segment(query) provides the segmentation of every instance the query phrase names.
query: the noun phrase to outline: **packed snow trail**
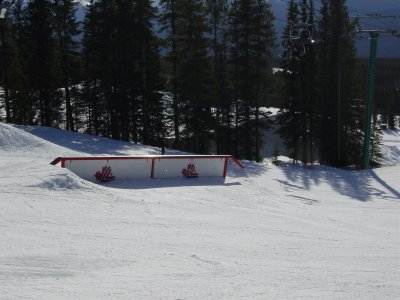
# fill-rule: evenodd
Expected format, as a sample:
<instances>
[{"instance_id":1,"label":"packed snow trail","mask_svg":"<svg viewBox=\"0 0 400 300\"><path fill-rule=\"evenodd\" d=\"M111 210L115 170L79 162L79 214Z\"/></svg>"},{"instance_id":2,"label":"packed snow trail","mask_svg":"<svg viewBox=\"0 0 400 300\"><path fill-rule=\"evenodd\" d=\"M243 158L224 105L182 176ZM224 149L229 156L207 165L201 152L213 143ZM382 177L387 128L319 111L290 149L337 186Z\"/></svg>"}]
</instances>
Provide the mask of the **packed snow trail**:
<instances>
[{"instance_id":1,"label":"packed snow trail","mask_svg":"<svg viewBox=\"0 0 400 300\"><path fill-rule=\"evenodd\" d=\"M0 167L4 174L0 182L0 299L367 299L396 299L400 294L400 209L399 166L359 172L351 172L322 167L307 170L289 165L258 164L247 162L245 172L230 168L225 183L208 179L145 180L133 182L115 182L99 185L85 181L67 170L49 165L50 160L63 155L123 155L146 154L146 147L41 127L17 127L0 123ZM155 153L158 149L148 148L147 153Z\"/></svg>"}]
</instances>

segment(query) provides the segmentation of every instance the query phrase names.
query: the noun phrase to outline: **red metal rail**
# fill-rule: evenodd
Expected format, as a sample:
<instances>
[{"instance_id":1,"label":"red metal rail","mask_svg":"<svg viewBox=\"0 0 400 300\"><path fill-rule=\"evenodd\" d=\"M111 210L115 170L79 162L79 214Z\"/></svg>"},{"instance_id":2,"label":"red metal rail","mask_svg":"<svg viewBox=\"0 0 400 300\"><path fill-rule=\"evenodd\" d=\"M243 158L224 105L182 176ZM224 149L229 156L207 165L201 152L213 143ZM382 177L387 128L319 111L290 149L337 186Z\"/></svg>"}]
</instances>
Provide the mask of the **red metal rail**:
<instances>
[{"instance_id":1,"label":"red metal rail","mask_svg":"<svg viewBox=\"0 0 400 300\"><path fill-rule=\"evenodd\" d=\"M230 155L148 155L144 156L107 156L85 157L58 157L49 164L56 165L61 162L65 161L82 160L125 160L146 159L183 159L192 158L196 159L219 158L225 158L232 161L238 168L243 169L244 167L237 159Z\"/></svg>"}]
</instances>

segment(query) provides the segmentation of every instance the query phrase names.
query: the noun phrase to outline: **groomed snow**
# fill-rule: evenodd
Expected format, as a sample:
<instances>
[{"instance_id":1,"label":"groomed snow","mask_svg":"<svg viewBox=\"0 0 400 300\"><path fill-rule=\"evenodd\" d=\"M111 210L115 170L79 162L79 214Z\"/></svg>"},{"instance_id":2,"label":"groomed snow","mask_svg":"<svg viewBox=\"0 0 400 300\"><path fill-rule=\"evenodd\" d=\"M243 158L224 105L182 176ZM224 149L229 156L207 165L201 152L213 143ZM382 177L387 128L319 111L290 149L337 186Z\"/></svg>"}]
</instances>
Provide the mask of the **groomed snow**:
<instances>
[{"instance_id":1,"label":"groomed snow","mask_svg":"<svg viewBox=\"0 0 400 300\"><path fill-rule=\"evenodd\" d=\"M309 170L284 164L280 166L244 162L247 168L243 171L230 168L226 182L209 179L146 180L134 182L116 182L100 185L87 182L66 170L49 164L56 156L77 155L127 155L156 154L159 149L119 142L42 127L12 126L0 123L0 166L3 175L0 181L0 299L397 299L400 295L400 165L361 172L352 172L320 167ZM393 132L393 151L398 151L398 132Z\"/></svg>"}]
</instances>

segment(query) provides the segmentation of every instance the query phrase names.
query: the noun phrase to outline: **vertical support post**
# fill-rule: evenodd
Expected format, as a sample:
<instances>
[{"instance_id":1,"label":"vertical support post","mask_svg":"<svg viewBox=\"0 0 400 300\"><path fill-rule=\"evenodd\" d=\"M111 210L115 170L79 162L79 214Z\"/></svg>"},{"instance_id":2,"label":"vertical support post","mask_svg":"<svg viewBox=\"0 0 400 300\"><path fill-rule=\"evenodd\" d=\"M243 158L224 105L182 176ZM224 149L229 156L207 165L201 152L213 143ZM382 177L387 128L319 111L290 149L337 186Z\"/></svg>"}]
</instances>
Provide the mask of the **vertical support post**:
<instances>
[{"instance_id":1,"label":"vertical support post","mask_svg":"<svg viewBox=\"0 0 400 300\"><path fill-rule=\"evenodd\" d=\"M227 174L227 170L228 158L226 158L224 159L224 163L223 178L225 179Z\"/></svg>"},{"instance_id":2,"label":"vertical support post","mask_svg":"<svg viewBox=\"0 0 400 300\"><path fill-rule=\"evenodd\" d=\"M61 161L61 168L65 168L65 161L63 158Z\"/></svg>"},{"instance_id":3,"label":"vertical support post","mask_svg":"<svg viewBox=\"0 0 400 300\"><path fill-rule=\"evenodd\" d=\"M154 179L154 174L155 160L156 159L152 158L151 173L151 179Z\"/></svg>"},{"instance_id":4,"label":"vertical support post","mask_svg":"<svg viewBox=\"0 0 400 300\"><path fill-rule=\"evenodd\" d=\"M367 102L365 122L365 128L364 132L365 134L364 138L363 169L369 169L370 153L371 133L371 129L372 125L371 123L373 108L375 93L376 66L377 42L379 34L375 32L370 32L371 41L370 58L369 62L368 79L368 89Z\"/></svg>"}]
</instances>

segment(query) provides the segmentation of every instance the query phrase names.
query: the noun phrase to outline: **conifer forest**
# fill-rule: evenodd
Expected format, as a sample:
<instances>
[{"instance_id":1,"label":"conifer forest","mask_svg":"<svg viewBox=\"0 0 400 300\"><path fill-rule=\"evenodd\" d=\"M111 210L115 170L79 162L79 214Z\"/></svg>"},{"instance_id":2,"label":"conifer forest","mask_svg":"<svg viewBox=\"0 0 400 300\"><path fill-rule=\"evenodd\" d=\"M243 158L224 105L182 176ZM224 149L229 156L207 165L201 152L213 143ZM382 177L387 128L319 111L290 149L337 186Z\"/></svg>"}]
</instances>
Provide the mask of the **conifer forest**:
<instances>
[{"instance_id":1,"label":"conifer forest","mask_svg":"<svg viewBox=\"0 0 400 300\"><path fill-rule=\"evenodd\" d=\"M184 151L202 154L231 154L246 160L262 161L261 148L269 142L262 133L274 129L281 137L293 160L309 164L316 162L337 167L360 165L362 160L366 111L368 60L357 58L355 43L357 23L351 17L345 0L289 0L283 35L277 34L270 0L136 0L92 0L85 8L83 21L77 19L77 2L72 0L15 0L0 23L0 111L0 121L14 124L47 126L159 147L163 145ZM371 144L371 165L379 165L380 127L396 128L400 112L400 58L378 60ZM269 107L279 108L279 115L272 121L267 119Z\"/></svg>"}]
</instances>

